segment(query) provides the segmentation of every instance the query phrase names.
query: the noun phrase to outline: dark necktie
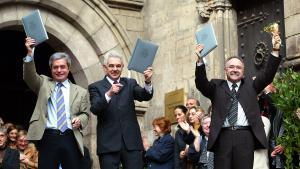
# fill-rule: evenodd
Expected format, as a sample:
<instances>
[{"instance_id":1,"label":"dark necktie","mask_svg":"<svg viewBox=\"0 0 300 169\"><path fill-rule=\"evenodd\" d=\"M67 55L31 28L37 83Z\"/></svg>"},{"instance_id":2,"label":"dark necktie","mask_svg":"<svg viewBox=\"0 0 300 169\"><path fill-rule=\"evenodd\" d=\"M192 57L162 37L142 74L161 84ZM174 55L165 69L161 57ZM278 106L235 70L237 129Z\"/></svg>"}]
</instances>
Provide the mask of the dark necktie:
<instances>
[{"instance_id":1,"label":"dark necktie","mask_svg":"<svg viewBox=\"0 0 300 169\"><path fill-rule=\"evenodd\" d=\"M202 138L200 145L201 152L199 162L203 164L204 165L206 165L208 161L207 156L207 140L204 138Z\"/></svg>"},{"instance_id":2,"label":"dark necktie","mask_svg":"<svg viewBox=\"0 0 300 169\"><path fill-rule=\"evenodd\" d=\"M114 81L113 84L118 84L118 81Z\"/></svg>"},{"instance_id":3,"label":"dark necktie","mask_svg":"<svg viewBox=\"0 0 300 169\"><path fill-rule=\"evenodd\" d=\"M61 88L63 85L62 83L58 83L57 86L58 86L57 90L56 99L57 117L57 128L62 132L63 132L67 129L68 129L67 125L67 121L65 109L64 97L62 92Z\"/></svg>"},{"instance_id":4,"label":"dark necktie","mask_svg":"<svg viewBox=\"0 0 300 169\"><path fill-rule=\"evenodd\" d=\"M237 96L235 88L238 86L236 85L238 84L234 83L232 85L231 95L232 95L231 103L231 107L228 114L228 120L230 125L232 126L236 123L237 119L238 107L238 103Z\"/></svg>"}]
</instances>

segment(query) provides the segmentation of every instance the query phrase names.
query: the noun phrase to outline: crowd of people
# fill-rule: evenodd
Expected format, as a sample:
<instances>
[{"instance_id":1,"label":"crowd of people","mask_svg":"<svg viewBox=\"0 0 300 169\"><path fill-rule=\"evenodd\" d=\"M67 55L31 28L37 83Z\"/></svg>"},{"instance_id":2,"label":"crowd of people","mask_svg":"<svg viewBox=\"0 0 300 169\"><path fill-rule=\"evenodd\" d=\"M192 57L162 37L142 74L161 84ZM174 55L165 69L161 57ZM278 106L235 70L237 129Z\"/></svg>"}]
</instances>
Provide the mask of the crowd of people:
<instances>
[{"instance_id":1,"label":"crowd of people","mask_svg":"<svg viewBox=\"0 0 300 169\"><path fill-rule=\"evenodd\" d=\"M36 147L34 143L30 142L29 141L27 137L27 132L22 126L18 126L11 123L4 123L0 125L0 163L1 169L37 169L38 167L38 152Z\"/></svg>"},{"instance_id":2,"label":"crowd of people","mask_svg":"<svg viewBox=\"0 0 300 169\"><path fill-rule=\"evenodd\" d=\"M227 79L215 79L209 80L206 76L205 64L201 58L197 57L195 76L195 83L197 88L203 95L211 100L211 107L206 111L200 107L200 102L194 98L188 98L186 105L179 105L175 107L174 112L178 125L174 138L171 134L171 122L164 117L155 118L152 123L156 138L151 146L147 137L142 136L136 115L135 101L149 101L153 97L154 89L152 82L153 68L149 67L143 72L144 80L144 86L139 85L135 79L131 78L121 77L124 65L121 55L115 51L109 51L104 56L103 69L106 75L100 80L89 85L87 90L67 80L71 69L72 58L65 52L57 52L50 56L49 63L51 77L36 73L34 58L37 57L34 53L35 40L29 37L25 39L27 54L23 60L23 79L31 90L37 94L37 102L32 115L28 132L13 125L3 124L0 131L0 150L1 168L6 169L20 168L63 169L77 169L90 168L90 164L85 160L89 153L83 144L83 136L82 131L87 125L90 117L89 112L93 113L97 119L97 153L101 169L141 169L145 167L151 169L252 169L256 167L254 151L258 149L268 149L268 131L272 130L271 140L273 148L270 157L275 158L274 165L278 168L282 168L280 156L285 149L273 139L282 134L284 128L281 124L280 113L266 117L278 122L265 131L258 99L265 87L272 82L281 59L279 53L281 42L279 34L272 34L273 50L270 55L267 66L253 78L244 77L244 64L242 59L236 56L230 57L225 61L225 72ZM200 53L204 46L199 43L196 47L196 54ZM268 157L268 152L256 153L260 155L265 153ZM35 142L29 143L28 140Z\"/></svg>"}]
</instances>

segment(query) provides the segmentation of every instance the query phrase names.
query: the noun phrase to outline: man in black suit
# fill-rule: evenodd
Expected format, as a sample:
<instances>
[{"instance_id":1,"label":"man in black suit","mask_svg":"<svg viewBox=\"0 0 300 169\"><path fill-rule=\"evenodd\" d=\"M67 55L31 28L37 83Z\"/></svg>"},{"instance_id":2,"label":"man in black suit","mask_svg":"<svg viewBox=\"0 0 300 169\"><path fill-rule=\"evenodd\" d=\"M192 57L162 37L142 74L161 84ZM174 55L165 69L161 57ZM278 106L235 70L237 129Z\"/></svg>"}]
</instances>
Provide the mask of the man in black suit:
<instances>
[{"instance_id":1,"label":"man in black suit","mask_svg":"<svg viewBox=\"0 0 300 169\"><path fill-rule=\"evenodd\" d=\"M225 65L225 72L228 80L218 79L207 80L205 66L202 61L198 58L195 75L196 77L195 81L197 89L205 96L211 100L212 106L212 114L210 130L210 134L208 140L208 150L213 151L215 160L214 165L215 169L252 169L253 165L253 154L254 149L263 148L268 148L267 140L264 131L264 127L260 116L260 112L257 100L257 96L273 79L280 63L279 52L281 41L278 34L273 34L272 36L273 50L269 58L266 68L257 74L255 79L248 77L244 77L244 65L243 60L239 57L231 57L226 60ZM203 45L198 45L196 49L197 54L203 49ZM233 88L231 84L235 84Z\"/></svg>"},{"instance_id":2,"label":"man in black suit","mask_svg":"<svg viewBox=\"0 0 300 169\"><path fill-rule=\"evenodd\" d=\"M124 66L121 56L116 51L111 51L105 55L104 65L103 66L106 76L101 80L89 85L89 89L91 105L91 112L97 116L98 123L97 126L97 152L99 159L101 169L115 169L119 168L121 162L124 169L143 169L143 163L142 152L143 148L140 130L136 115L134 100L143 101L147 101L151 99L153 95L153 90L151 82L152 72L151 66L144 71L145 83L145 88L140 87L134 79L120 77Z\"/></svg>"}]
</instances>

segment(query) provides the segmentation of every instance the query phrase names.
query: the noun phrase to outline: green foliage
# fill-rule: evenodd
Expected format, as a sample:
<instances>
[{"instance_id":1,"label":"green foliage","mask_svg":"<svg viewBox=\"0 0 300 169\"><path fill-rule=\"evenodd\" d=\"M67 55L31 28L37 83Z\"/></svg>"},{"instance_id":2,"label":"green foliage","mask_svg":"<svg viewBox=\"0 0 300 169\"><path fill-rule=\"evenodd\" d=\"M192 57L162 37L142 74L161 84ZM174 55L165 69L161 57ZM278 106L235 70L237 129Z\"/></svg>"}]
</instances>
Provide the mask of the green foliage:
<instances>
[{"instance_id":1,"label":"green foliage","mask_svg":"<svg viewBox=\"0 0 300 169\"><path fill-rule=\"evenodd\" d=\"M276 93L272 94L272 99L279 109L280 109L284 112L283 116L284 120L283 121L285 129L282 137L277 138L278 143L284 146L284 154L286 158L285 169L294 169L295 167L292 163L292 156L300 153L300 121L296 114L296 109L300 107L300 74L296 72L295 73L292 69L288 69L275 78L273 83L276 87Z\"/></svg>"}]
</instances>

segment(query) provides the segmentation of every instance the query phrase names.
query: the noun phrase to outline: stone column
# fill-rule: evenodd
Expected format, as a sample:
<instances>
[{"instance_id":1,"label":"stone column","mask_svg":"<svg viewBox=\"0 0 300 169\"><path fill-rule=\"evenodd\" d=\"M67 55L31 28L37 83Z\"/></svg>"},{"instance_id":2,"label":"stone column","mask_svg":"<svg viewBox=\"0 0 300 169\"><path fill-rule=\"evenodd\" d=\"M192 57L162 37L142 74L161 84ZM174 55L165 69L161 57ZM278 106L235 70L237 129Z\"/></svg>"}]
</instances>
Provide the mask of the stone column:
<instances>
[{"instance_id":1,"label":"stone column","mask_svg":"<svg viewBox=\"0 0 300 169\"><path fill-rule=\"evenodd\" d=\"M197 8L202 24L205 24L206 22L210 22L213 24L217 39L218 43L218 47L211 52L210 56L206 57L207 61L208 72L208 77L219 78L225 78L224 69L224 63L227 58L233 55L238 55L238 47L237 26L236 11L232 9L232 5L229 0L196 0L198 4ZM203 25L199 25L200 28Z\"/></svg>"}]
</instances>

